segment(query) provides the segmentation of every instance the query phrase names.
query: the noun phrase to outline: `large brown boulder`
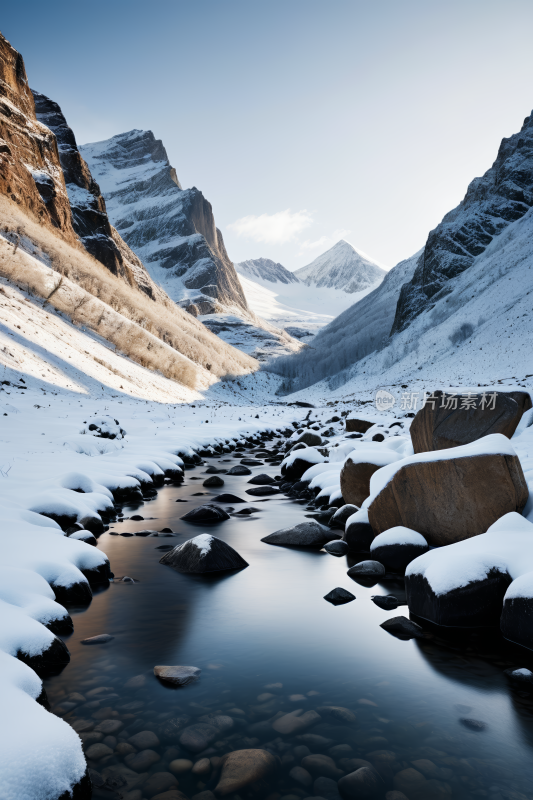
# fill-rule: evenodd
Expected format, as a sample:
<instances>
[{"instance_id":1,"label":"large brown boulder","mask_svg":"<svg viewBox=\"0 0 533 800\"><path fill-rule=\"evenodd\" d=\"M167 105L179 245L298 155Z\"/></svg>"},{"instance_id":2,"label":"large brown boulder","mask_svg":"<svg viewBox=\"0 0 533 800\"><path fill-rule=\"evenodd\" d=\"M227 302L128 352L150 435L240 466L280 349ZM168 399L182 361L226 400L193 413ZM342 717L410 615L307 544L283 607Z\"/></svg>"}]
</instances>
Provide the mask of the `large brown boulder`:
<instances>
[{"instance_id":1,"label":"large brown boulder","mask_svg":"<svg viewBox=\"0 0 533 800\"><path fill-rule=\"evenodd\" d=\"M364 434L371 427L376 423L367 420L356 418L346 418L346 432L355 432Z\"/></svg>"},{"instance_id":2,"label":"large brown boulder","mask_svg":"<svg viewBox=\"0 0 533 800\"><path fill-rule=\"evenodd\" d=\"M464 448L465 453L438 460L407 461L394 474L392 478L376 495L368 507L369 522L376 535L396 526L404 526L423 535L430 545L438 546L451 544L483 533L504 514L515 511L521 514L530 493L518 457L508 453L513 449L503 447L503 453L490 453L491 445L487 443L488 452L471 455L472 446Z\"/></svg>"},{"instance_id":3,"label":"large brown boulder","mask_svg":"<svg viewBox=\"0 0 533 800\"><path fill-rule=\"evenodd\" d=\"M340 484L342 496L345 502L360 507L364 501L370 494L370 477L380 468L401 458L396 452L381 446L373 449L367 448L357 451L345 461L340 473Z\"/></svg>"},{"instance_id":4,"label":"large brown boulder","mask_svg":"<svg viewBox=\"0 0 533 800\"><path fill-rule=\"evenodd\" d=\"M260 749L246 749L232 752L225 756L220 779L215 789L216 794L222 796L238 792L243 789L250 788L264 789L276 774L280 760L268 751Z\"/></svg>"},{"instance_id":5,"label":"large brown boulder","mask_svg":"<svg viewBox=\"0 0 533 800\"><path fill-rule=\"evenodd\" d=\"M457 395L457 409L452 409L456 402L450 399L451 395L437 391L431 396L437 399L433 402L429 402L416 414L410 429L411 436L415 453L439 450L468 444L490 434L500 433L511 439L524 412L532 407L530 395L526 392L489 392L469 395L470 400L462 402L465 394ZM469 404L473 407L460 407Z\"/></svg>"}]
</instances>

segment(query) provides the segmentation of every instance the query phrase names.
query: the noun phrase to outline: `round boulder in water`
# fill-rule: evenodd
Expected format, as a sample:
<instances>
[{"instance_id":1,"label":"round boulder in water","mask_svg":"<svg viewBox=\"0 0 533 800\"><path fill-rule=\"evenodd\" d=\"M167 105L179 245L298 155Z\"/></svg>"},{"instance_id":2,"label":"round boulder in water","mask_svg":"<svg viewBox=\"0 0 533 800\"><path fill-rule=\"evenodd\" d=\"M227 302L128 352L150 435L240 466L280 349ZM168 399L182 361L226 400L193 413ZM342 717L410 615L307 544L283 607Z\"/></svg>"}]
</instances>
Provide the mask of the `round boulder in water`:
<instances>
[{"instance_id":1,"label":"round boulder in water","mask_svg":"<svg viewBox=\"0 0 533 800\"><path fill-rule=\"evenodd\" d=\"M217 475L213 475L204 481L203 482L203 486L208 488L211 487L220 487L224 485L224 480Z\"/></svg>"},{"instance_id":2,"label":"round boulder in water","mask_svg":"<svg viewBox=\"0 0 533 800\"><path fill-rule=\"evenodd\" d=\"M253 488L245 491L248 494L254 496L267 496L269 495L280 494L280 491L277 487L268 485L264 485L260 486L257 486Z\"/></svg>"},{"instance_id":3,"label":"round boulder in water","mask_svg":"<svg viewBox=\"0 0 533 800\"><path fill-rule=\"evenodd\" d=\"M235 504L248 502L230 493L224 493L212 498L212 502Z\"/></svg>"},{"instance_id":4,"label":"round boulder in water","mask_svg":"<svg viewBox=\"0 0 533 800\"><path fill-rule=\"evenodd\" d=\"M195 681L199 678L201 671L199 668L191 666L178 666L155 666L153 671L156 677L163 682L176 686L183 686Z\"/></svg>"},{"instance_id":5,"label":"round boulder in water","mask_svg":"<svg viewBox=\"0 0 533 800\"><path fill-rule=\"evenodd\" d=\"M384 610L392 610L398 607L399 603L398 599L392 595L378 595L371 598L375 605Z\"/></svg>"},{"instance_id":6,"label":"round boulder in water","mask_svg":"<svg viewBox=\"0 0 533 800\"><path fill-rule=\"evenodd\" d=\"M247 567L248 563L227 543L211 535L205 533L191 539L162 556L160 563L168 565L180 572L198 574L236 570Z\"/></svg>"},{"instance_id":7,"label":"round boulder in water","mask_svg":"<svg viewBox=\"0 0 533 800\"><path fill-rule=\"evenodd\" d=\"M250 475L252 474L251 470L247 467L241 464L242 465L237 465L228 470L227 475L237 475L239 476Z\"/></svg>"},{"instance_id":8,"label":"round boulder in water","mask_svg":"<svg viewBox=\"0 0 533 800\"><path fill-rule=\"evenodd\" d=\"M352 601L356 599L354 595L341 587L337 587L324 596L324 599L334 605L339 605L347 603Z\"/></svg>"},{"instance_id":9,"label":"round boulder in water","mask_svg":"<svg viewBox=\"0 0 533 800\"><path fill-rule=\"evenodd\" d=\"M366 560L361 562L360 562L349 569L347 574L351 577L361 576L362 577L374 577L378 578L384 576L386 571L383 565L375 560Z\"/></svg>"},{"instance_id":10,"label":"round boulder in water","mask_svg":"<svg viewBox=\"0 0 533 800\"><path fill-rule=\"evenodd\" d=\"M207 523L215 523L230 519L229 515L222 509L216 506L210 504L206 504L192 510L180 518L188 522L202 524ZM230 496L228 494L227 499L220 501L220 496L214 499L220 502L235 502L235 500L229 500Z\"/></svg>"},{"instance_id":11,"label":"round boulder in water","mask_svg":"<svg viewBox=\"0 0 533 800\"><path fill-rule=\"evenodd\" d=\"M248 481L249 484L258 485L256 486L270 485L276 483L275 479L264 473L262 473L255 476Z\"/></svg>"},{"instance_id":12,"label":"round boulder in water","mask_svg":"<svg viewBox=\"0 0 533 800\"><path fill-rule=\"evenodd\" d=\"M278 757L266 750L260 749L246 749L231 752L225 756L221 774L215 793L220 796L224 796L235 793L250 787L258 789L264 794L267 787L276 774L280 763Z\"/></svg>"},{"instance_id":13,"label":"round boulder in water","mask_svg":"<svg viewBox=\"0 0 533 800\"><path fill-rule=\"evenodd\" d=\"M261 539L263 542L274 545L287 546L321 548L330 541L339 538L339 535L328 528L314 521L305 522L289 528L281 529Z\"/></svg>"},{"instance_id":14,"label":"round boulder in water","mask_svg":"<svg viewBox=\"0 0 533 800\"><path fill-rule=\"evenodd\" d=\"M426 539L419 533L403 526L396 526L376 536L370 546L371 556L383 564L386 569L396 572L404 572L409 563L429 549Z\"/></svg>"},{"instance_id":15,"label":"round boulder in water","mask_svg":"<svg viewBox=\"0 0 533 800\"><path fill-rule=\"evenodd\" d=\"M327 543L323 548L330 554L336 556L342 556L348 553L348 546L346 542L342 540L337 540Z\"/></svg>"}]
</instances>

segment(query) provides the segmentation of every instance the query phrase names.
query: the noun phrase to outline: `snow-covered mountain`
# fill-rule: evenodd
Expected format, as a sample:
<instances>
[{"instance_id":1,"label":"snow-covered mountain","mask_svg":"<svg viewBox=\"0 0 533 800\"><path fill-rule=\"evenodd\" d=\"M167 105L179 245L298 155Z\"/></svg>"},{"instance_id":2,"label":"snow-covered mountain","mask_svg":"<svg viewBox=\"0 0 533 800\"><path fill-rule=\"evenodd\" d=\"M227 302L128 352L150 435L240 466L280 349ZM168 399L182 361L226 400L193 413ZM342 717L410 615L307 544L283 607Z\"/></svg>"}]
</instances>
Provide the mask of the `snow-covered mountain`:
<instances>
[{"instance_id":1,"label":"snow-covered mountain","mask_svg":"<svg viewBox=\"0 0 533 800\"><path fill-rule=\"evenodd\" d=\"M472 181L462 202L445 216L440 224L430 233L412 278L402 289L396 311L392 333L402 331L420 314L429 307L448 290L448 282L472 265L493 239L499 235L510 224L524 216L533 205L533 113L524 120L520 132L502 140L495 162L483 176Z\"/></svg>"},{"instance_id":2,"label":"snow-covered mountain","mask_svg":"<svg viewBox=\"0 0 533 800\"><path fill-rule=\"evenodd\" d=\"M238 274L254 280L258 278L263 281L286 284L293 283L300 283L299 279L282 265L267 258L257 258L234 264Z\"/></svg>"},{"instance_id":3,"label":"snow-covered mountain","mask_svg":"<svg viewBox=\"0 0 533 800\"><path fill-rule=\"evenodd\" d=\"M111 221L126 242L143 262L156 282L161 285L172 299L183 307L192 307L193 313L207 314L227 310L238 312L247 311L247 305L238 277L225 249L222 234L216 227L211 205L197 188L182 189L175 170L170 164L163 143L155 138L151 131L133 130L100 142L83 145L80 149L102 191Z\"/></svg>"},{"instance_id":4,"label":"snow-covered mountain","mask_svg":"<svg viewBox=\"0 0 533 800\"><path fill-rule=\"evenodd\" d=\"M362 291L375 286L385 277L386 271L367 256L357 250L349 243L342 239L330 249L316 258L313 262L293 272L297 277L308 285L338 289L350 294Z\"/></svg>"}]
</instances>

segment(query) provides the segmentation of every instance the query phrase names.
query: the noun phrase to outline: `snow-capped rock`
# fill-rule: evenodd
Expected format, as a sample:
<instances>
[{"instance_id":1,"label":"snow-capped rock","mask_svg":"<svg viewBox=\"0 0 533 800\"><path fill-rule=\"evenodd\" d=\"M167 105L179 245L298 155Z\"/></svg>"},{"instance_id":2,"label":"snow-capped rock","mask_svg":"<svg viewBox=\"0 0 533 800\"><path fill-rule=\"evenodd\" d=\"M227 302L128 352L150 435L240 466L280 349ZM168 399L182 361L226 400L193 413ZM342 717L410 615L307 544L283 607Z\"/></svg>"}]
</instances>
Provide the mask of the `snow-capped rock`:
<instances>
[{"instance_id":1,"label":"snow-capped rock","mask_svg":"<svg viewBox=\"0 0 533 800\"><path fill-rule=\"evenodd\" d=\"M267 258L260 258L256 259L251 259L235 264L236 271L241 275L252 279L256 278L273 283L279 282L284 284L295 283L300 283L299 278L293 273L288 270L281 264L273 261Z\"/></svg>"},{"instance_id":2,"label":"snow-capped rock","mask_svg":"<svg viewBox=\"0 0 533 800\"><path fill-rule=\"evenodd\" d=\"M338 243L307 265L293 272L300 280L309 285L339 289L351 294L375 286L384 279L386 272L378 264L362 253L358 251L349 243L342 239Z\"/></svg>"},{"instance_id":3,"label":"snow-capped rock","mask_svg":"<svg viewBox=\"0 0 533 800\"><path fill-rule=\"evenodd\" d=\"M142 260L154 280L164 288L172 299L184 307L195 304L201 314L230 309L246 312L247 304L234 267L227 254L221 232L216 228L211 205L196 187L183 190L161 140L156 140L151 131L132 130L103 141L82 146L80 150L102 190L110 219L126 242Z\"/></svg>"},{"instance_id":4,"label":"snow-capped rock","mask_svg":"<svg viewBox=\"0 0 533 800\"><path fill-rule=\"evenodd\" d=\"M523 217L533 205L533 113L525 119L520 132L502 140L495 163L483 176L475 178L470 184L462 202L445 216L442 221L429 235L412 279L402 287L391 333L402 331L438 297L444 297L447 292L446 284L473 264L475 258L511 223Z\"/></svg>"}]
</instances>

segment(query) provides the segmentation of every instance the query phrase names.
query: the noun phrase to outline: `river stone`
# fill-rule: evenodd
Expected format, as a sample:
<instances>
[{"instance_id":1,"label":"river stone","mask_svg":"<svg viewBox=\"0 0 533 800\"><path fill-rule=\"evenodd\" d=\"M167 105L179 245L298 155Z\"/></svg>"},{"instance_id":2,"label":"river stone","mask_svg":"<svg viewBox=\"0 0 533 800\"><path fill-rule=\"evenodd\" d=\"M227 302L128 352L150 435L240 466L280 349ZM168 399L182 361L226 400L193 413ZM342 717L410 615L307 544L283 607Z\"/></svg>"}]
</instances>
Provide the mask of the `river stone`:
<instances>
[{"instance_id":1,"label":"river stone","mask_svg":"<svg viewBox=\"0 0 533 800\"><path fill-rule=\"evenodd\" d=\"M160 755L152 749L146 749L137 753L133 753L125 757L124 761L127 766L136 772L141 773L147 771L152 766L160 760Z\"/></svg>"},{"instance_id":2,"label":"river stone","mask_svg":"<svg viewBox=\"0 0 533 800\"><path fill-rule=\"evenodd\" d=\"M154 666L154 675L163 682L176 686L184 686L196 681L200 677L201 669L191 666L179 666Z\"/></svg>"},{"instance_id":3,"label":"river stone","mask_svg":"<svg viewBox=\"0 0 533 800\"><path fill-rule=\"evenodd\" d=\"M193 509L180 518L188 522L197 524L212 523L216 523L230 519L230 516L222 509L217 506L206 504L197 508ZM213 499L221 503L218 497ZM230 502L227 499L222 502ZM236 502L233 499L231 502Z\"/></svg>"},{"instance_id":4,"label":"river stone","mask_svg":"<svg viewBox=\"0 0 533 800\"><path fill-rule=\"evenodd\" d=\"M533 691L533 674L528 668L523 668L513 669L504 669L504 673L511 684L520 690L529 692Z\"/></svg>"},{"instance_id":5,"label":"river stone","mask_svg":"<svg viewBox=\"0 0 533 800\"><path fill-rule=\"evenodd\" d=\"M252 471L247 467L241 464L242 465L237 465L228 470L227 475L239 475L237 476L251 475Z\"/></svg>"},{"instance_id":6,"label":"river stone","mask_svg":"<svg viewBox=\"0 0 533 800\"><path fill-rule=\"evenodd\" d=\"M260 749L245 749L231 752L225 756L220 779L214 791L217 795L222 796L238 792L248 787L261 788L273 779L278 769L279 761L277 757L268 751Z\"/></svg>"},{"instance_id":7,"label":"river stone","mask_svg":"<svg viewBox=\"0 0 533 800\"><path fill-rule=\"evenodd\" d=\"M415 453L446 449L464 445L478 440L488 435L499 433L510 439L513 435L524 412L532 407L531 399L528 392L487 392L484 404L482 394L471 394L473 408L464 408L459 401L455 410L447 406L441 391L437 391L432 394L437 399L434 403L428 402L416 415L411 425L410 432ZM495 404L491 398L496 393Z\"/></svg>"},{"instance_id":8,"label":"river stone","mask_svg":"<svg viewBox=\"0 0 533 800\"><path fill-rule=\"evenodd\" d=\"M97 724L94 730L97 732L103 733L105 735L111 735L117 733L123 727L123 723L121 721L113 719L107 719Z\"/></svg>"},{"instance_id":9,"label":"river stone","mask_svg":"<svg viewBox=\"0 0 533 800\"><path fill-rule=\"evenodd\" d=\"M313 782L313 778L307 770L300 766L296 766L291 769L289 773L289 777L295 782L300 784L304 787L307 788L311 786Z\"/></svg>"},{"instance_id":10,"label":"river stone","mask_svg":"<svg viewBox=\"0 0 533 800\"><path fill-rule=\"evenodd\" d=\"M226 473L225 469L218 468L213 465L209 465L205 471L206 474L210 474L214 475L220 473Z\"/></svg>"},{"instance_id":11,"label":"river stone","mask_svg":"<svg viewBox=\"0 0 533 800\"><path fill-rule=\"evenodd\" d=\"M180 735L179 742L184 748L194 753L198 753L206 749L220 734L219 728L205 723L197 723L186 728Z\"/></svg>"},{"instance_id":12,"label":"river stone","mask_svg":"<svg viewBox=\"0 0 533 800\"><path fill-rule=\"evenodd\" d=\"M248 566L247 562L227 543L213 536L204 533L178 546L171 551L164 554L160 559L160 563L168 565L180 572L186 573L201 574L242 569Z\"/></svg>"},{"instance_id":13,"label":"river stone","mask_svg":"<svg viewBox=\"0 0 533 800\"><path fill-rule=\"evenodd\" d=\"M331 716L332 717L347 724L354 724L357 722L357 718L354 712L347 708L335 706L321 706L317 708L317 712L321 715ZM348 752L351 752L351 747L344 745L340 745L335 748L336 749L343 747L348 747Z\"/></svg>"},{"instance_id":14,"label":"river stone","mask_svg":"<svg viewBox=\"0 0 533 800\"><path fill-rule=\"evenodd\" d=\"M160 793L156 795L152 796L151 800L188 800L188 797L182 792L178 789L170 789L170 790ZM203 792L202 795L206 795L211 797L202 798L199 800L214 800L214 795L210 792ZM128 800L134 800L134 798L130 795L128 795ZM198 796L199 795L195 795L195 800L197 800Z\"/></svg>"},{"instance_id":15,"label":"river stone","mask_svg":"<svg viewBox=\"0 0 533 800\"><path fill-rule=\"evenodd\" d=\"M333 759L329 756L322 754L313 754L303 758L301 763L302 767L314 775L327 777L338 780L344 774L342 770L338 769Z\"/></svg>"},{"instance_id":16,"label":"river stone","mask_svg":"<svg viewBox=\"0 0 533 800\"><path fill-rule=\"evenodd\" d=\"M85 752L86 757L91 760L99 760L105 756L112 755L113 751L110 747L105 744L101 743L96 743L89 746Z\"/></svg>"},{"instance_id":17,"label":"river stone","mask_svg":"<svg viewBox=\"0 0 533 800\"><path fill-rule=\"evenodd\" d=\"M405 640L415 638L424 638L423 630L420 626L403 616L398 616L384 621L380 626L385 630L398 638Z\"/></svg>"},{"instance_id":18,"label":"river stone","mask_svg":"<svg viewBox=\"0 0 533 800\"><path fill-rule=\"evenodd\" d=\"M150 798L167 791L172 788L176 788L178 784L175 776L169 772L157 772L149 777L143 785L142 788L142 795L145 797Z\"/></svg>"},{"instance_id":19,"label":"river stone","mask_svg":"<svg viewBox=\"0 0 533 800\"><path fill-rule=\"evenodd\" d=\"M246 490L246 493L253 496L265 496L277 494L280 494L280 491L277 487L268 485L259 486Z\"/></svg>"},{"instance_id":20,"label":"river stone","mask_svg":"<svg viewBox=\"0 0 533 800\"><path fill-rule=\"evenodd\" d=\"M281 529L261 539L265 543L276 545L285 546L306 547L321 548L328 542L339 538L339 535L328 528L313 520L288 528Z\"/></svg>"},{"instance_id":21,"label":"river stone","mask_svg":"<svg viewBox=\"0 0 533 800\"><path fill-rule=\"evenodd\" d=\"M245 458L240 461L241 466L242 465L247 466L263 466L263 462L259 460L247 458Z\"/></svg>"},{"instance_id":22,"label":"river stone","mask_svg":"<svg viewBox=\"0 0 533 800\"><path fill-rule=\"evenodd\" d=\"M205 757L200 759L194 764L192 769L192 773L197 776L204 776L208 775L211 771L211 763L209 758Z\"/></svg>"},{"instance_id":23,"label":"river stone","mask_svg":"<svg viewBox=\"0 0 533 800\"><path fill-rule=\"evenodd\" d=\"M373 560L365 560L351 567L347 572L348 576L353 577L374 578L378 578L384 576L386 571L383 565L377 561Z\"/></svg>"},{"instance_id":24,"label":"river stone","mask_svg":"<svg viewBox=\"0 0 533 800\"><path fill-rule=\"evenodd\" d=\"M338 528L344 530L347 521L349 517L356 513L360 509L355 505L348 503L338 509L334 514L329 523L330 527Z\"/></svg>"},{"instance_id":25,"label":"river stone","mask_svg":"<svg viewBox=\"0 0 533 800\"><path fill-rule=\"evenodd\" d=\"M337 587L324 596L324 599L334 605L340 605L345 604L352 601L356 599L354 595L349 592L341 587Z\"/></svg>"},{"instance_id":26,"label":"river stone","mask_svg":"<svg viewBox=\"0 0 533 800\"><path fill-rule=\"evenodd\" d=\"M178 759L174 759L169 765L169 769L175 774L180 774L188 772L192 770L193 764L192 760L180 758Z\"/></svg>"},{"instance_id":27,"label":"river stone","mask_svg":"<svg viewBox=\"0 0 533 800\"><path fill-rule=\"evenodd\" d=\"M234 720L229 715L215 714L208 714L198 718L198 721L202 723L214 726L221 733L225 733L233 729L234 725Z\"/></svg>"},{"instance_id":28,"label":"river stone","mask_svg":"<svg viewBox=\"0 0 533 800\"><path fill-rule=\"evenodd\" d=\"M354 553L369 552L371 544L375 536L375 534L368 520L368 513L366 509L361 509L349 518L346 523L344 533L342 538L348 544L349 552Z\"/></svg>"},{"instance_id":29,"label":"river stone","mask_svg":"<svg viewBox=\"0 0 533 800\"><path fill-rule=\"evenodd\" d=\"M372 767L361 767L355 771L341 778L338 783L338 790L344 800L360 800L377 797L383 793L385 786L381 777L377 771Z\"/></svg>"},{"instance_id":30,"label":"river stone","mask_svg":"<svg viewBox=\"0 0 533 800\"><path fill-rule=\"evenodd\" d=\"M442 460L423 461L407 463L398 469L392 478L374 498L368 508L369 522L376 534L398 526L404 526L423 535L430 545L439 546L451 544L483 533L495 522L509 512L521 513L530 494L518 456L497 453L472 454L472 445L462 448L451 449ZM498 448L500 436L495 435L490 442L485 439L484 448Z\"/></svg>"},{"instance_id":31,"label":"river stone","mask_svg":"<svg viewBox=\"0 0 533 800\"><path fill-rule=\"evenodd\" d=\"M272 728L282 735L288 735L297 734L320 721L321 717L314 711L308 711L303 714L303 709L298 709L280 717L272 723Z\"/></svg>"},{"instance_id":32,"label":"river stone","mask_svg":"<svg viewBox=\"0 0 533 800\"><path fill-rule=\"evenodd\" d=\"M333 779L323 776L316 778L313 784L313 791L315 798L325 798L325 800L340 800L340 796L337 785L337 782Z\"/></svg>"},{"instance_id":33,"label":"river stone","mask_svg":"<svg viewBox=\"0 0 533 800\"><path fill-rule=\"evenodd\" d=\"M81 644L88 645L95 645L107 643L115 638L114 636L107 634L101 634L81 640Z\"/></svg>"},{"instance_id":34,"label":"river stone","mask_svg":"<svg viewBox=\"0 0 533 800\"><path fill-rule=\"evenodd\" d=\"M244 503L248 501L243 499L242 499L237 496L230 493L223 493L213 498L211 502L224 503L229 503L233 504Z\"/></svg>"},{"instance_id":35,"label":"river stone","mask_svg":"<svg viewBox=\"0 0 533 800\"><path fill-rule=\"evenodd\" d=\"M212 476L203 481L203 486L208 488L211 487L220 487L224 485L224 480L217 475L212 475Z\"/></svg>"},{"instance_id":36,"label":"river stone","mask_svg":"<svg viewBox=\"0 0 533 800\"><path fill-rule=\"evenodd\" d=\"M336 556L342 556L347 554L349 549L347 543L342 540L335 540L325 544L324 549L330 554Z\"/></svg>"},{"instance_id":37,"label":"river stone","mask_svg":"<svg viewBox=\"0 0 533 800\"><path fill-rule=\"evenodd\" d=\"M145 750L154 748L160 745L159 739L153 731L145 730L137 733L130 737L129 736L128 742L137 750Z\"/></svg>"},{"instance_id":38,"label":"river stone","mask_svg":"<svg viewBox=\"0 0 533 800\"><path fill-rule=\"evenodd\" d=\"M372 601L380 608L384 610L392 610L398 607L399 603L398 599L392 595L379 595L371 597Z\"/></svg>"},{"instance_id":39,"label":"river stone","mask_svg":"<svg viewBox=\"0 0 533 800\"><path fill-rule=\"evenodd\" d=\"M261 473L251 478L247 483L252 484L259 486L268 485L274 484L276 482L274 478L264 473Z\"/></svg>"},{"instance_id":40,"label":"river stone","mask_svg":"<svg viewBox=\"0 0 533 800\"><path fill-rule=\"evenodd\" d=\"M420 772L411 767L398 772L394 777L394 788L405 793L406 793L409 798L416 796L425 785L426 784L426 780Z\"/></svg>"},{"instance_id":41,"label":"river stone","mask_svg":"<svg viewBox=\"0 0 533 800\"><path fill-rule=\"evenodd\" d=\"M190 716L186 715L180 715L164 721L158 729L158 734L161 741L165 743L173 743L177 740L178 736L190 722Z\"/></svg>"},{"instance_id":42,"label":"river stone","mask_svg":"<svg viewBox=\"0 0 533 800\"><path fill-rule=\"evenodd\" d=\"M389 529L374 539L370 547L371 556L384 565L387 570L403 573L411 561L428 551L429 547L425 538L420 534L402 526Z\"/></svg>"}]
</instances>

